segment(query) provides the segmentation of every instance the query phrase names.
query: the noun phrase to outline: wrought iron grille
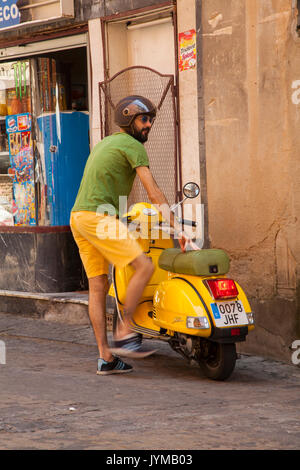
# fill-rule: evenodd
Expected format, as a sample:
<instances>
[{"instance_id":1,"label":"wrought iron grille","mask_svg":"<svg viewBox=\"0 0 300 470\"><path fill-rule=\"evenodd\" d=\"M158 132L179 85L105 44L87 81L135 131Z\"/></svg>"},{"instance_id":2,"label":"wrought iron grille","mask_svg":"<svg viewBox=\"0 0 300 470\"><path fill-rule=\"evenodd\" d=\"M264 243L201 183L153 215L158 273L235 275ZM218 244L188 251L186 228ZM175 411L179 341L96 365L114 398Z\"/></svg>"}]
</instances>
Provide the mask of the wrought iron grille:
<instances>
[{"instance_id":1,"label":"wrought iron grille","mask_svg":"<svg viewBox=\"0 0 300 470\"><path fill-rule=\"evenodd\" d=\"M177 140L176 109L174 85L174 75L163 75L156 71L147 67L133 66L121 71L108 80L99 83L101 130L101 138L116 132L118 128L113 120L115 106L124 97L135 94L145 96L153 102L158 110L157 116L145 145L149 158L151 171L158 185L162 189L170 204L175 203L178 186L178 173L179 167L178 163ZM148 201L147 194L140 181L137 177L136 179L128 203L132 204L139 201Z\"/></svg>"}]
</instances>

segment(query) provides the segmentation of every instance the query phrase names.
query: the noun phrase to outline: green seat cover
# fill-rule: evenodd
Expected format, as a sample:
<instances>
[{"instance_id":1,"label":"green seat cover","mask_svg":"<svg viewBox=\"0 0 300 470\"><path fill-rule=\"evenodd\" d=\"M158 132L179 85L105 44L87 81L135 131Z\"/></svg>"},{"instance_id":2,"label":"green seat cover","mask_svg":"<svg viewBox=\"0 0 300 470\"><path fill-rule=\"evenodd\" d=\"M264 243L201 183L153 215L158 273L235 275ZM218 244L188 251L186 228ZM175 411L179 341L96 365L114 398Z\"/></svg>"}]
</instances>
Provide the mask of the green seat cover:
<instances>
[{"instance_id":1,"label":"green seat cover","mask_svg":"<svg viewBox=\"0 0 300 470\"><path fill-rule=\"evenodd\" d=\"M188 251L183 253L180 248L169 248L162 252L159 258L159 266L160 268L174 273L200 276L219 275L226 274L229 270L230 264L228 255L223 250L217 249L208 249Z\"/></svg>"}]
</instances>

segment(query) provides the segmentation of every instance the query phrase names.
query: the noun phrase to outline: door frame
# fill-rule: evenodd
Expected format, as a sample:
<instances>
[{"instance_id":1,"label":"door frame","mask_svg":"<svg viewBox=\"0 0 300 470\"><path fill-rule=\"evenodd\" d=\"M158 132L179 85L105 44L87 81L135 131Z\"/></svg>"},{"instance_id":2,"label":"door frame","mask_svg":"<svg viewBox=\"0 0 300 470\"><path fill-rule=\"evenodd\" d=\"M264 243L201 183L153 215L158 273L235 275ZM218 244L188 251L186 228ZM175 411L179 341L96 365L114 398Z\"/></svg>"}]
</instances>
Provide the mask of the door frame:
<instances>
[{"instance_id":1,"label":"door frame","mask_svg":"<svg viewBox=\"0 0 300 470\"><path fill-rule=\"evenodd\" d=\"M101 29L103 53L103 59L104 81L112 79L109 75L108 58L108 49L107 44L108 40L107 31L107 24L113 22L123 22L146 18L152 16L156 13L169 13L172 19L174 35L174 55L175 59L174 84L174 92L176 114L175 119L175 130L177 143L176 152L176 166L177 170L176 179L176 188L175 199L176 203L182 199L182 169L181 146L180 116L179 97L179 78L178 55L178 45L177 14L176 6L171 0L160 4L150 6L138 9L129 10L118 14L101 17Z\"/></svg>"}]
</instances>

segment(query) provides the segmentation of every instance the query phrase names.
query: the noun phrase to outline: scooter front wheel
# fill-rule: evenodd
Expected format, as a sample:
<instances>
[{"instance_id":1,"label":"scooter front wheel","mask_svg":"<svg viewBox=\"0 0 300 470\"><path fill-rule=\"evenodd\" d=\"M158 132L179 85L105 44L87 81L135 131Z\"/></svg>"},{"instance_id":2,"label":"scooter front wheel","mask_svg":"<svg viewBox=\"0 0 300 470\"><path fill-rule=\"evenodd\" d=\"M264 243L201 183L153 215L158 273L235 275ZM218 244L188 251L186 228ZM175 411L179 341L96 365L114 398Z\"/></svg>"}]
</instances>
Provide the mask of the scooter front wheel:
<instances>
[{"instance_id":1,"label":"scooter front wheel","mask_svg":"<svg viewBox=\"0 0 300 470\"><path fill-rule=\"evenodd\" d=\"M201 354L198 358L198 362L201 369L205 376L211 379L216 380L226 380L232 373L235 367L236 359L237 358L236 351L236 347L234 343L220 343L214 342L207 340L203 340L201 347Z\"/></svg>"}]
</instances>

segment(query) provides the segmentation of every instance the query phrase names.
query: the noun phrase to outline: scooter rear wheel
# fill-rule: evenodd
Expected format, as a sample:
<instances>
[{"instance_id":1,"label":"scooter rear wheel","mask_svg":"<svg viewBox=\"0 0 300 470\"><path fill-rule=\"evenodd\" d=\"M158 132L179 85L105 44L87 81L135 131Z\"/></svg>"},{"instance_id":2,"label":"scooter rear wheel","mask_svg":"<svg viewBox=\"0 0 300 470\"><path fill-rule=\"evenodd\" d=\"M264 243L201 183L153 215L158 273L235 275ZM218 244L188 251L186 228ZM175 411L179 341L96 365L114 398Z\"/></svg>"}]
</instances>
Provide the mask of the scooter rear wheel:
<instances>
[{"instance_id":1,"label":"scooter rear wheel","mask_svg":"<svg viewBox=\"0 0 300 470\"><path fill-rule=\"evenodd\" d=\"M237 357L236 352L236 347L234 343L219 343L206 340L202 347L202 353L198 360L199 365L201 369L205 376L211 379L216 380L222 381L227 379L232 373L234 369Z\"/></svg>"}]
</instances>

